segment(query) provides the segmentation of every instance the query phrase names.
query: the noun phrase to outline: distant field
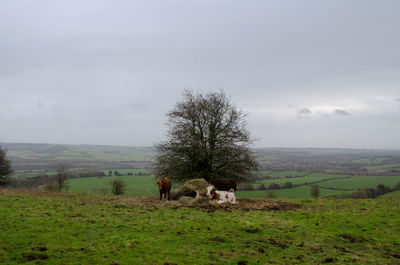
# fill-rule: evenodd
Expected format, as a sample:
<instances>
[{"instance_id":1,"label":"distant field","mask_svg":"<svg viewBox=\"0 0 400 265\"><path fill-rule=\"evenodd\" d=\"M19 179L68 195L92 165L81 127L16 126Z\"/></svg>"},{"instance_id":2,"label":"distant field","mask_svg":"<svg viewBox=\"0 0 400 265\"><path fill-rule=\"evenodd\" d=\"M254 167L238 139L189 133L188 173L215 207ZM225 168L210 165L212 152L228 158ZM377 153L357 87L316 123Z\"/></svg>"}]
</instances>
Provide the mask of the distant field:
<instances>
[{"instance_id":1,"label":"distant field","mask_svg":"<svg viewBox=\"0 0 400 265\"><path fill-rule=\"evenodd\" d=\"M387 193L379 197L380 198L394 198L399 199L400 197L400 190L396 191L388 193Z\"/></svg>"},{"instance_id":2,"label":"distant field","mask_svg":"<svg viewBox=\"0 0 400 265\"><path fill-rule=\"evenodd\" d=\"M398 163L396 164L389 164L383 165L367 166L368 171L369 170L376 170L387 169L396 168L400 168L400 164Z\"/></svg>"},{"instance_id":3,"label":"distant field","mask_svg":"<svg viewBox=\"0 0 400 265\"><path fill-rule=\"evenodd\" d=\"M354 163L365 164L370 165L379 164L383 163L386 158L378 157L376 158L368 158L355 160L351 161Z\"/></svg>"},{"instance_id":4,"label":"distant field","mask_svg":"<svg viewBox=\"0 0 400 265\"><path fill-rule=\"evenodd\" d=\"M127 195L140 196L144 196L157 194L158 192L156 181L148 175L141 175L139 176L130 176L108 177L104 177L100 178L96 177L84 178L76 178L68 180L69 188L69 192L80 193L101 193L104 189L109 195L111 192L111 186L110 182L115 178L122 179L127 185L125 188Z\"/></svg>"},{"instance_id":5,"label":"distant field","mask_svg":"<svg viewBox=\"0 0 400 265\"><path fill-rule=\"evenodd\" d=\"M300 171L278 171L272 172L270 171L265 173L269 176L275 177L284 178L287 176L303 176L310 173L306 172Z\"/></svg>"},{"instance_id":6,"label":"distant field","mask_svg":"<svg viewBox=\"0 0 400 265\"><path fill-rule=\"evenodd\" d=\"M12 157L22 159L37 159L66 160L70 159L75 160L94 160L117 161L133 161L131 160L140 161L153 161L154 151L152 148L109 146L81 145L63 145L41 144L11 144L11 147L8 153Z\"/></svg>"},{"instance_id":7,"label":"distant field","mask_svg":"<svg viewBox=\"0 0 400 265\"><path fill-rule=\"evenodd\" d=\"M309 183L326 179L338 177L339 178L343 178L347 177L346 175L328 174L318 173L314 173L310 174L306 173L304 177L288 178L273 179L261 180L256 181L256 185L259 184L263 183L267 184L272 183L276 183L281 184L286 182L290 182L293 184L298 184Z\"/></svg>"},{"instance_id":8,"label":"distant field","mask_svg":"<svg viewBox=\"0 0 400 265\"><path fill-rule=\"evenodd\" d=\"M306 186L301 186L288 189L266 190L241 191L237 191L237 196L240 198L266 198L268 193L272 191L276 198L295 198L302 199L311 198L310 188L312 188L308 185L304 185ZM320 189L320 197L335 195L340 195L344 193L348 193L350 192L337 191L339 190Z\"/></svg>"},{"instance_id":9,"label":"distant field","mask_svg":"<svg viewBox=\"0 0 400 265\"><path fill-rule=\"evenodd\" d=\"M397 184L400 180L400 176L371 176L353 176L347 179L337 179L324 182L320 183L319 186L324 187L331 187L347 189L354 189L352 190L367 188L371 187L375 187L379 184L383 184L391 187Z\"/></svg>"}]
</instances>

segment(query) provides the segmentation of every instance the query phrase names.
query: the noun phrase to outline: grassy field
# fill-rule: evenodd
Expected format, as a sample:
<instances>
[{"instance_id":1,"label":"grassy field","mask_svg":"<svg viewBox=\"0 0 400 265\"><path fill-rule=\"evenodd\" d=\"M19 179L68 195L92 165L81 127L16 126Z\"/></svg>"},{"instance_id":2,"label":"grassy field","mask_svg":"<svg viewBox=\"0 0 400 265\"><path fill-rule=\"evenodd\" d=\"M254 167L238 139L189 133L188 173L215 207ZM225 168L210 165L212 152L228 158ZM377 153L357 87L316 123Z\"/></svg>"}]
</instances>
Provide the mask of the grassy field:
<instances>
[{"instance_id":1,"label":"grassy field","mask_svg":"<svg viewBox=\"0 0 400 265\"><path fill-rule=\"evenodd\" d=\"M329 199L309 200L295 200L303 205L299 210L265 211L213 210L186 208L173 209L165 207L156 208L149 206L136 207L108 197L81 195L41 195L5 193L0 193L0 264L160 264L237 264L242 261L251 264L316 264L332 262L339 264L400 264L400 204L398 200L333 200ZM27 260L40 257L45 259L32 262Z\"/></svg>"},{"instance_id":2,"label":"grassy field","mask_svg":"<svg viewBox=\"0 0 400 265\"><path fill-rule=\"evenodd\" d=\"M339 179L332 180L320 183L319 186L324 187L331 187L347 189L351 189L355 190L359 188L362 189L364 188L375 187L379 184L383 184L389 186L393 186L400 182L400 176L364 176L352 176L351 178Z\"/></svg>"},{"instance_id":3,"label":"grassy field","mask_svg":"<svg viewBox=\"0 0 400 265\"><path fill-rule=\"evenodd\" d=\"M400 199L400 190L396 191L388 193L387 193L379 197L380 198L389 198Z\"/></svg>"},{"instance_id":4,"label":"grassy field","mask_svg":"<svg viewBox=\"0 0 400 265\"><path fill-rule=\"evenodd\" d=\"M368 171L369 170L376 170L389 169L400 168L400 164L396 163L398 164L389 164L383 165L367 166Z\"/></svg>"},{"instance_id":5,"label":"grassy field","mask_svg":"<svg viewBox=\"0 0 400 265\"><path fill-rule=\"evenodd\" d=\"M385 160L387 158L380 157L377 157L373 158L369 158L354 160L351 162L356 163L370 165L382 164Z\"/></svg>"},{"instance_id":6,"label":"grassy field","mask_svg":"<svg viewBox=\"0 0 400 265\"><path fill-rule=\"evenodd\" d=\"M313 173L311 174L306 174L304 177L288 178L273 179L259 180L254 184L256 185L262 183L268 184L269 183L276 183L281 184L286 182L290 182L293 184L298 184L309 183L326 179L335 178L342 178L347 177L346 175L330 174ZM399 179L400 181L400 176Z\"/></svg>"},{"instance_id":7,"label":"grassy field","mask_svg":"<svg viewBox=\"0 0 400 265\"><path fill-rule=\"evenodd\" d=\"M69 191L77 193L102 193L105 189L110 195L111 191L111 186L110 182L116 178L122 179L127 185L125 188L126 194L130 195L139 196L146 196L156 194L158 193L158 189L155 180L148 175L140 175L138 176L130 176L110 177L96 178L98 177L84 178L80 178L70 179L68 182L69 187Z\"/></svg>"}]
</instances>

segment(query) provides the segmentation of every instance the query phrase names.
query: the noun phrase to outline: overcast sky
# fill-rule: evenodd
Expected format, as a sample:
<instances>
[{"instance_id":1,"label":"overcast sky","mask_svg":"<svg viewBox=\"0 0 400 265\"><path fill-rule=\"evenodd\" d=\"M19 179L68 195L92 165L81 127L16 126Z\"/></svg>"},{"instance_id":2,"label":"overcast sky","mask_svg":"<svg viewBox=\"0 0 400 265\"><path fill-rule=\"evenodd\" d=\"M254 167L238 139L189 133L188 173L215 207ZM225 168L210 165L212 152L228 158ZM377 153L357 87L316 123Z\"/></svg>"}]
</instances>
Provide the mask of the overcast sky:
<instances>
[{"instance_id":1,"label":"overcast sky","mask_svg":"<svg viewBox=\"0 0 400 265\"><path fill-rule=\"evenodd\" d=\"M334 147L400 149L400 1L395 0L275 1L187 1L130 1L73 0L65 1L43 0L39 1L1 0L0 5L0 142L18 142L149 146L165 138L166 114L182 96L183 89L206 92L222 88L236 106L249 114L248 126L253 136L259 138L256 147Z\"/></svg>"}]
</instances>

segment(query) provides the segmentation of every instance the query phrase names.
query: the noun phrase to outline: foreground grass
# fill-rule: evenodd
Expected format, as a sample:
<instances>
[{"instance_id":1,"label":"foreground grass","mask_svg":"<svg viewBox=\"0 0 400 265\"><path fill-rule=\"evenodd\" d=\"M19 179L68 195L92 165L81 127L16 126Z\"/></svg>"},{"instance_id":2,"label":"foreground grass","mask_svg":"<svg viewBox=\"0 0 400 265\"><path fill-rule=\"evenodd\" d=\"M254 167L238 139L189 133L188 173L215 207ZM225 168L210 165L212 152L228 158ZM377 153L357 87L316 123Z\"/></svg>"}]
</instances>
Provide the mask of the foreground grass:
<instances>
[{"instance_id":1,"label":"foreground grass","mask_svg":"<svg viewBox=\"0 0 400 265\"><path fill-rule=\"evenodd\" d=\"M82 195L44 196L3 193L0 197L0 264L17 264L27 262L27 254L45 254L49 259L33 261L40 264L160 264L168 263L183 264L236 264L240 261L246 261L250 264L315 264L328 262L362 264L400 264L400 201L380 199L374 200L335 200L331 199L309 200L296 200L304 205L300 209L288 211L232 211L182 208L174 209L164 207L158 208L150 206L136 207L111 201L109 197Z\"/></svg>"}]
</instances>

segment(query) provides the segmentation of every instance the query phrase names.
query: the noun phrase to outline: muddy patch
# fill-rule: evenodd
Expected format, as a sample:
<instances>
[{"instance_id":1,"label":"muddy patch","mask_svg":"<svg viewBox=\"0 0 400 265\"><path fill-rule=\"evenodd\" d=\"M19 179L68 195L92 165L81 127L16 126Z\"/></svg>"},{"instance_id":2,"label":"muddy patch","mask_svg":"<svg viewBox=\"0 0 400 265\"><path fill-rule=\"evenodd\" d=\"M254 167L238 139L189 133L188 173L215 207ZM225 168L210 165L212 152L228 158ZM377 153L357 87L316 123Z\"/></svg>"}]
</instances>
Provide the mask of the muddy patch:
<instances>
[{"instance_id":1,"label":"muddy patch","mask_svg":"<svg viewBox=\"0 0 400 265\"><path fill-rule=\"evenodd\" d=\"M111 205L116 208L144 207L148 211L152 211L157 209L166 207L175 209L183 207L189 208L202 209L208 212L213 212L218 210L233 211L231 210L248 211L256 210L261 211L281 211L298 209L303 205L289 201L276 199L255 199L243 198L237 199L236 204L228 204L230 203L218 204L212 200L210 203L209 199L201 194L196 198L184 196L181 197L177 200L168 201L164 200L160 200L158 196L136 197L122 197L93 195L86 195L67 193L52 193L29 190L0 190L0 194L8 196L17 195L42 196L49 196L66 197L74 199L81 205L100 204L104 204ZM80 218L80 215L75 216Z\"/></svg>"},{"instance_id":2,"label":"muddy patch","mask_svg":"<svg viewBox=\"0 0 400 265\"><path fill-rule=\"evenodd\" d=\"M27 253L23 253L25 254L22 254L22 258L23 256L26 260L30 261L37 260L44 260L48 259L48 255L44 254Z\"/></svg>"},{"instance_id":3,"label":"muddy patch","mask_svg":"<svg viewBox=\"0 0 400 265\"><path fill-rule=\"evenodd\" d=\"M190 208L203 209L212 212L218 210L222 210L229 211L233 210L248 211L254 210L265 211L270 211L275 210L279 211L286 210L294 210L300 208L302 204L287 201L258 199L250 199L246 198L238 199L236 204L231 204L227 203L223 204L219 204L211 202L207 199L198 199L187 197L183 197L178 200L168 201L159 200L158 198L153 196L154 197L146 197L140 198L138 197L124 198L112 200L106 202L116 205L136 206L143 207L153 207L158 208L162 207L175 208L179 208L183 207Z\"/></svg>"}]
</instances>

